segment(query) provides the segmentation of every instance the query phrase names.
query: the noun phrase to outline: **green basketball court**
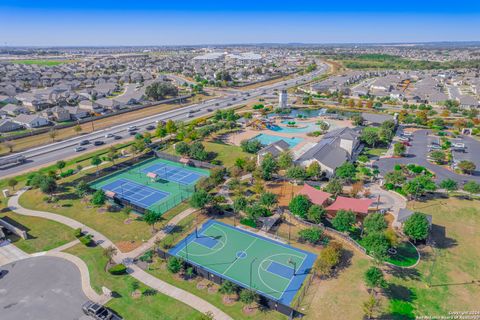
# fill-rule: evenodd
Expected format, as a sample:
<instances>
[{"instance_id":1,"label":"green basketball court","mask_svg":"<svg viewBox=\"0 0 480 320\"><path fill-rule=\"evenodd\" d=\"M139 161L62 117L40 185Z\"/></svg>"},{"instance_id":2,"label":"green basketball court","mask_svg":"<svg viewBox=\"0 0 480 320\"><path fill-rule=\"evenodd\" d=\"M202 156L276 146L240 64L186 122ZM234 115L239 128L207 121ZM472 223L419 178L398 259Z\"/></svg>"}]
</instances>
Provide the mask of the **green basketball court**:
<instances>
[{"instance_id":1,"label":"green basketball court","mask_svg":"<svg viewBox=\"0 0 480 320\"><path fill-rule=\"evenodd\" d=\"M285 304L289 305L311 269L316 258L314 254L298 249L276 241L217 221L209 220L196 232L192 233L171 250L170 254L183 258L189 263L196 265L220 277L231 281L245 288L250 288L267 297Z\"/></svg>"}]
</instances>

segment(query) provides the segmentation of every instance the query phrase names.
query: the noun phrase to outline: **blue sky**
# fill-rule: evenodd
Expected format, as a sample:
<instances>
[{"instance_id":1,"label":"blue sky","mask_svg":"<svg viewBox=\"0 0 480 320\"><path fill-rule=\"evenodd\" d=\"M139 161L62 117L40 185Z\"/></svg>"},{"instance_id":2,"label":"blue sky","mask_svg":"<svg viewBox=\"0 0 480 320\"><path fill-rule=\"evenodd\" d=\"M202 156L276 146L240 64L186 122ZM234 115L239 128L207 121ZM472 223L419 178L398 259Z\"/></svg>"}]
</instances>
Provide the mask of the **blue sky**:
<instances>
[{"instance_id":1,"label":"blue sky","mask_svg":"<svg viewBox=\"0 0 480 320\"><path fill-rule=\"evenodd\" d=\"M323 43L336 43L452 41L469 41L480 40L480 1L465 1L423 0L415 1L324 1L297 0L284 3L280 0L200 1L183 0L177 1L147 0L125 1L120 0L46 1L0 0L0 44L18 45L161 45L286 42Z\"/></svg>"}]
</instances>

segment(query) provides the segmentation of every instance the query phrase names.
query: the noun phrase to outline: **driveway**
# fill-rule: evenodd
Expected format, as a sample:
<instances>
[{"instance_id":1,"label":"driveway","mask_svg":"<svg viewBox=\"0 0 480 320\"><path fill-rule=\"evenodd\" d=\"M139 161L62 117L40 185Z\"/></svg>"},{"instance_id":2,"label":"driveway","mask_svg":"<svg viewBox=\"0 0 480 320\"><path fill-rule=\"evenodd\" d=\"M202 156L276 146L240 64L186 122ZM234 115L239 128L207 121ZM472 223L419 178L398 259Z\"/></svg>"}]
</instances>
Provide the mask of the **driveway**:
<instances>
[{"instance_id":1,"label":"driveway","mask_svg":"<svg viewBox=\"0 0 480 320\"><path fill-rule=\"evenodd\" d=\"M31 257L26 253L24 252L8 241L4 241L0 242L0 266L1 266L20 260L25 259Z\"/></svg>"},{"instance_id":2,"label":"driveway","mask_svg":"<svg viewBox=\"0 0 480 320\"><path fill-rule=\"evenodd\" d=\"M471 180L480 182L480 173L478 172L474 175L470 176L457 174L443 167L431 163L427 161L428 147L429 144L434 141L438 141L437 137L428 136L429 130L419 130L413 133L411 144L407 151L408 155L402 158L384 158L380 159L374 163L378 168L381 174L384 175L388 172L393 170L393 167L397 164L401 164L405 165L413 163L425 167L435 173L435 177L436 183L446 179L452 179L461 184ZM478 149L468 150L468 154L474 155L474 150L480 151L480 144L474 140L475 143L479 144ZM472 142L467 139L472 139L467 137L466 141Z\"/></svg>"},{"instance_id":3,"label":"driveway","mask_svg":"<svg viewBox=\"0 0 480 320\"><path fill-rule=\"evenodd\" d=\"M74 264L63 259L54 257L41 256L18 261L7 265L0 268L9 272L0 279L0 319L5 320L36 320L40 319L59 320L77 320L86 318L81 310L81 306L87 299L82 290L79 271Z\"/></svg>"}]
</instances>

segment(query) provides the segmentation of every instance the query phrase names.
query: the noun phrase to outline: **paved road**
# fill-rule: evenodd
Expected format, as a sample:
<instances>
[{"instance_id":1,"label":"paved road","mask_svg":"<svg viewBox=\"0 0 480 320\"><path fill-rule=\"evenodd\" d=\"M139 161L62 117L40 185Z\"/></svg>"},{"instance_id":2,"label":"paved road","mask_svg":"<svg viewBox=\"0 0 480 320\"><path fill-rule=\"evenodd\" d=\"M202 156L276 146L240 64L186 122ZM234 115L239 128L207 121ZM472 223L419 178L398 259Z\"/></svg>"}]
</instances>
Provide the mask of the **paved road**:
<instances>
[{"instance_id":1,"label":"paved road","mask_svg":"<svg viewBox=\"0 0 480 320\"><path fill-rule=\"evenodd\" d=\"M109 143L114 143L112 138L105 139L105 134L112 134L122 136L121 140L115 142L119 142L132 138L127 131L128 126L137 126L141 132L147 125L155 125L158 120L185 120L192 119L204 116L210 112L219 109L225 109L240 104L244 104L249 100L258 98L272 93L276 90L285 89L303 83L307 82L323 74L328 70L328 66L324 64L319 64L319 68L313 72L299 77L268 85L259 88L233 93L221 98L214 99L200 103L183 107L152 116L122 124L106 129L62 141L31 149L17 154L23 154L28 160L23 164L0 168L0 178L3 178L14 175L63 159L67 159L86 152L90 152L95 149L102 148L93 146L92 142L99 140ZM81 140L88 140L92 143L87 146L86 150L82 152L77 153L73 150ZM2 158L7 158L12 156L6 156Z\"/></svg>"},{"instance_id":2,"label":"paved road","mask_svg":"<svg viewBox=\"0 0 480 320\"><path fill-rule=\"evenodd\" d=\"M12 263L0 269L9 271L0 281L0 319L5 320L36 320L40 319L59 320L66 320L85 319L81 310L81 306L87 299L82 290L79 272L75 265L61 258L42 256L23 260Z\"/></svg>"},{"instance_id":3,"label":"paved road","mask_svg":"<svg viewBox=\"0 0 480 320\"><path fill-rule=\"evenodd\" d=\"M480 183L480 173L477 171L475 175L470 176L457 174L443 167L427 162L428 146L432 141L439 140L436 138L428 135L429 130L418 130L412 135L411 147L408 148L408 156L401 158L383 158L375 162L375 163L382 175L386 174L387 172L392 171L395 164L410 164L412 163L423 166L435 173L435 180L439 182L446 179L453 179L462 185L466 181L474 180ZM480 152L480 143L476 141L472 141L468 140L472 145L470 150L467 149L468 153L477 158L478 162L478 153L470 153L473 152Z\"/></svg>"}]
</instances>

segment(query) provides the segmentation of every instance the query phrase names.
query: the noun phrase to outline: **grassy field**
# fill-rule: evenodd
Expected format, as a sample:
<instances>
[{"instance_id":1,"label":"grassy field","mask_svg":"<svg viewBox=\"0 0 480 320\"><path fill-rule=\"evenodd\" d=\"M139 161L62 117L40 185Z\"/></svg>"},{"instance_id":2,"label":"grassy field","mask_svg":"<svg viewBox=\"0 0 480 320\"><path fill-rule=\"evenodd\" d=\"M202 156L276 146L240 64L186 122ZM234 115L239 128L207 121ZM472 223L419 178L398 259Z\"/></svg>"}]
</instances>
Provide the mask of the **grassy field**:
<instances>
[{"instance_id":1,"label":"grassy field","mask_svg":"<svg viewBox=\"0 0 480 320\"><path fill-rule=\"evenodd\" d=\"M132 284L137 281L130 276L113 276L104 271L107 260L103 255L103 251L101 247L88 248L80 244L65 251L79 257L87 264L89 270L91 285L98 293L102 292L102 285L115 292L117 297L109 301L107 305L119 314L126 320L155 319L164 319L168 320L181 319L198 319L201 315L199 312L184 304L163 294L159 293L152 295L142 295L137 298L132 297ZM142 292L149 288L139 283L139 290Z\"/></svg>"},{"instance_id":2,"label":"grassy field","mask_svg":"<svg viewBox=\"0 0 480 320\"><path fill-rule=\"evenodd\" d=\"M31 190L24 193L20 199L20 204L26 208L43 211L51 212L72 218L94 229L103 234L118 246L122 248L128 247L132 249L141 245L143 241L147 240L152 236L150 228L142 221L137 220L133 217L120 212L108 212L103 208L98 208L93 206L87 201L83 199L78 199L71 196L74 186L68 186L65 191L58 194L59 202L54 204L43 202L44 194L37 190Z\"/></svg>"},{"instance_id":3,"label":"grassy field","mask_svg":"<svg viewBox=\"0 0 480 320\"><path fill-rule=\"evenodd\" d=\"M28 239L25 240L16 236L9 237L13 244L22 250L28 253L47 251L65 244L74 240L73 229L59 223L45 219L34 217L24 216L8 211L0 214L3 219L12 224L16 225L22 229L27 231L28 235Z\"/></svg>"},{"instance_id":4,"label":"grassy field","mask_svg":"<svg viewBox=\"0 0 480 320\"><path fill-rule=\"evenodd\" d=\"M38 59L27 59L23 60L12 60L9 62L16 64L34 65L49 66L55 66L60 65L66 63L70 63L78 61L76 60L58 60Z\"/></svg>"}]
</instances>

